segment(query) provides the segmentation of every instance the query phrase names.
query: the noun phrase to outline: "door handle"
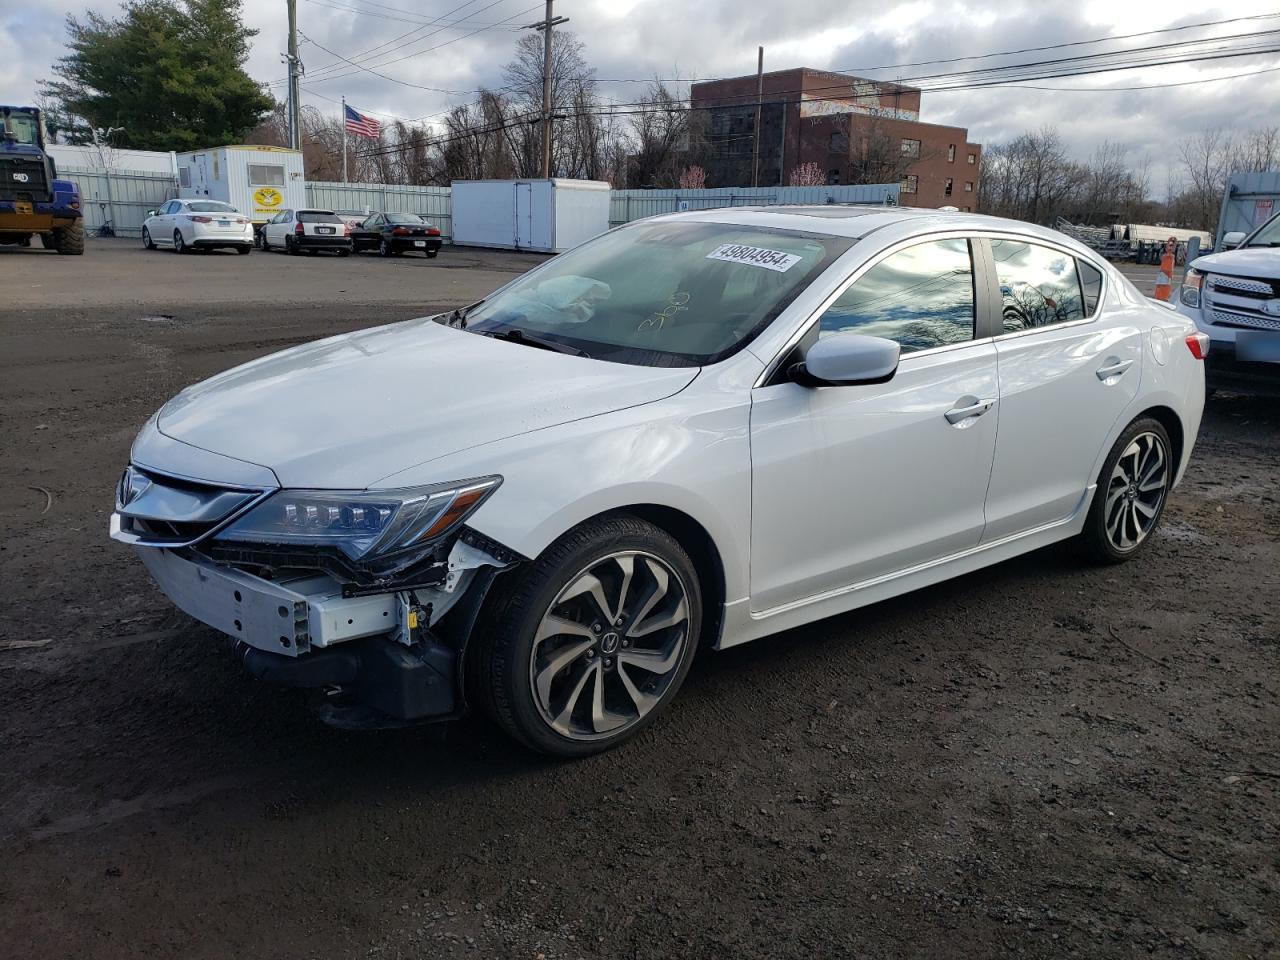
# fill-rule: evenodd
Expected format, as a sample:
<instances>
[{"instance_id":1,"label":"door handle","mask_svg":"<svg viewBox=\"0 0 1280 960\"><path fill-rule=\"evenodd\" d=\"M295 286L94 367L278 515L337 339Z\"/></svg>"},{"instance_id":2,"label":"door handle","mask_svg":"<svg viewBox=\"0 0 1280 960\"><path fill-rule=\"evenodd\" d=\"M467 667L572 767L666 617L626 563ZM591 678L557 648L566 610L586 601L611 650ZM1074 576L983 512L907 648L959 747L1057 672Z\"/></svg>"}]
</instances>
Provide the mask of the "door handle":
<instances>
[{"instance_id":1,"label":"door handle","mask_svg":"<svg viewBox=\"0 0 1280 960\"><path fill-rule=\"evenodd\" d=\"M959 399L956 406L946 412L945 417L951 425L967 426L972 419L982 415L995 405L996 399L981 399L971 396L966 396Z\"/></svg>"},{"instance_id":2,"label":"door handle","mask_svg":"<svg viewBox=\"0 0 1280 960\"><path fill-rule=\"evenodd\" d=\"M1121 359L1113 356L1108 358L1101 367L1097 369L1096 374L1099 380L1105 382L1113 377L1117 377L1124 373L1134 363L1133 359Z\"/></svg>"}]
</instances>

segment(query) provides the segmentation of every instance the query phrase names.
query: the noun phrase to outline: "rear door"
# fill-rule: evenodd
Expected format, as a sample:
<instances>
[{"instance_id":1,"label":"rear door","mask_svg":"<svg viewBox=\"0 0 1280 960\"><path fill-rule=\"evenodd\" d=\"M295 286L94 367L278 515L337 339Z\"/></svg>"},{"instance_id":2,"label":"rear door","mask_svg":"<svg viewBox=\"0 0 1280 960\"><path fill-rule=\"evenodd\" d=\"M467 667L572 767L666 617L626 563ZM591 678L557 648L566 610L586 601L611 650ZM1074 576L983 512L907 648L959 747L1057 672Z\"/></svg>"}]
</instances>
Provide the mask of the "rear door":
<instances>
[{"instance_id":1,"label":"rear door","mask_svg":"<svg viewBox=\"0 0 1280 960\"><path fill-rule=\"evenodd\" d=\"M978 325L970 242L961 237L912 242L890 251L863 273L824 310L808 339L859 332L896 340L904 349L898 371L887 383L813 388L786 381L767 384L753 391L751 419L752 481L751 606L756 613L889 575L977 546L984 527L984 504L996 441L996 359L986 324Z\"/></svg>"},{"instance_id":2,"label":"rear door","mask_svg":"<svg viewBox=\"0 0 1280 960\"><path fill-rule=\"evenodd\" d=\"M995 237L977 242L986 245L1000 297L1003 329L995 341L1000 389L998 439L986 509L986 543L1069 518L1081 506L1102 448L1113 426L1136 395L1142 375L1143 330L1140 313L1121 307L1103 310L1105 274L1085 259L1047 242Z\"/></svg>"},{"instance_id":3,"label":"rear door","mask_svg":"<svg viewBox=\"0 0 1280 960\"><path fill-rule=\"evenodd\" d=\"M532 193L533 185L529 183L516 183L515 188L515 245L519 248L528 248L534 246L533 223L533 202Z\"/></svg>"}]
</instances>

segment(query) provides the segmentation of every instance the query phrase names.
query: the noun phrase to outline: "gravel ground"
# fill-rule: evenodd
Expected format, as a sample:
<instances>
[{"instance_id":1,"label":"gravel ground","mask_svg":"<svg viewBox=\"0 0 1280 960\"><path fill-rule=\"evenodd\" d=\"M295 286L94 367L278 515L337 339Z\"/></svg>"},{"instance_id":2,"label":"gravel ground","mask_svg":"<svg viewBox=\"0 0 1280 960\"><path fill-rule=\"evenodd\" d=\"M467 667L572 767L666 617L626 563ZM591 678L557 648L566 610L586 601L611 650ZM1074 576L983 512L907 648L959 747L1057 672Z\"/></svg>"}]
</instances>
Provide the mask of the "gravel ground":
<instances>
[{"instance_id":1,"label":"gravel ground","mask_svg":"<svg viewBox=\"0 0 1280 960\"><path fill-rule=\"evenodd\" d=\"M112 489L139 424L179 387L237 363L290 344L469 300L513 276L536 258L446 250L436 262L144 254L129 244L96 242L80 260L0 249L0 433L0 584L0 955L26 958L683 957L1280 957L1280 819L1277 815L1280 555L1280 404L1222 395L1211 402L1188 479L1171 499L1163 528L1140 558L1119 568L1089 568L1058 547L858 612L698 661L672 712L639 740L611 754L567 765L526 755L479 720L371 734L344 733L317 724L298 697L266 688L242 673L216 635L175 612L152 586L139 561L105 536Z\"/></svg>"}]
</instances>

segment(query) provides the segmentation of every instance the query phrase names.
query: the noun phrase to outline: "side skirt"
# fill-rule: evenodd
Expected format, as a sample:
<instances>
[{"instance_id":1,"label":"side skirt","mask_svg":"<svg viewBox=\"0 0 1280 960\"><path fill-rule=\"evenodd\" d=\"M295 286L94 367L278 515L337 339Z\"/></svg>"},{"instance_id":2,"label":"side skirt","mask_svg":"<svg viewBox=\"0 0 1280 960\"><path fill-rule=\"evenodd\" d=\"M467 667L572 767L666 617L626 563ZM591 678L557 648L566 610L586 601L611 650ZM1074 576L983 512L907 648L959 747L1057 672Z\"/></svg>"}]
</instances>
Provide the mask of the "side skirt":
<instances>
[{"instance_id":1,"label":"side skirt","mask_svg":"<svg viewBox=\"0 0 1280 960\"><path fill-rule=\"evenodd\" d=\"M1091 484L1074 512L1064 519L990 543L982 544L960 553L758 612L752 612L747 601L726 604L724 628L715 649L724 649L872 604L972 572L1072 537L1082 530L1096 486Z\"/></svg>"}]
</instances>

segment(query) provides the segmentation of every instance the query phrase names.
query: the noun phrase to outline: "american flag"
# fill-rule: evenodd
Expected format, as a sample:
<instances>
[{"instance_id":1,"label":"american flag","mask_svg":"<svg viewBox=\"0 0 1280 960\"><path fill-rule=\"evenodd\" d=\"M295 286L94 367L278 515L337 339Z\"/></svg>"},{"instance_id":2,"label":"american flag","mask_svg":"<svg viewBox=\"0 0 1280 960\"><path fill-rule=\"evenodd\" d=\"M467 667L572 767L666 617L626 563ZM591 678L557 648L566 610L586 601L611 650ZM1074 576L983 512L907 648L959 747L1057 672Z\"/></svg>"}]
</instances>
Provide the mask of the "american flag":
<instances>
[{"instance_id":1,"label":"american flag","mask_svg":"<svg viewBox=\"0 0 1280 960\"><path fill-rule=\"evenodd\" d=\"M376 140L379 136L380 126L379 122L356 111L348 105L345 105L345 131L350 134Z\"/></svg>"}]
</instances>

